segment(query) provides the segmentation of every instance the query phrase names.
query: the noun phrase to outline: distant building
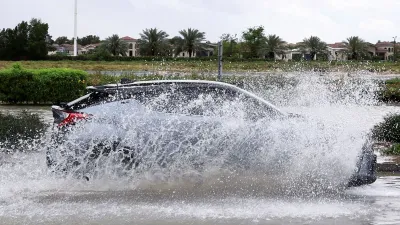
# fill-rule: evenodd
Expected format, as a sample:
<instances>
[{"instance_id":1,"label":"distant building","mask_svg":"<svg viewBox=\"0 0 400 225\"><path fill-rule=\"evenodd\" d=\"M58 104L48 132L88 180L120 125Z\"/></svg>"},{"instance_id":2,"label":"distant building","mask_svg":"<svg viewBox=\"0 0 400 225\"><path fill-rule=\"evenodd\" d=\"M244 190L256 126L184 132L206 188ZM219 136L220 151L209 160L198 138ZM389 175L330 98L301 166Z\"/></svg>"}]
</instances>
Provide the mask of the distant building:
<instances>
[{"instance_id":1,"label":"distant building","mask_svg":"<svg viewBox=\"0 0 400 225\"><path fill-rule=\"evenodd\" d=\"M337 42L333 44L327 44L328 58L329 61L333 60L340 61L344 61L348 59L347 50L347 45L343 42Z\"/></svg>"},{"instance_id":2,"label":"distant building","mask_svg":"<svg viewBox=\"0 0 400 225\"><path fill-rule=\"evenodd\" d=\"M53 44L53 48L54 46L56 50L54 51L48 52L48 55L63 54L72 56L73 54L74 56L74 45L72 44L63 44L59 45L57 44ZM82 54L82 46L78 44L77 47L77 51L78 55Z\"/></svg>"},{"instance_id":3,"label":"distant building","mask_svg":"<svg viewBox=\"0 0 400 225\"><path fill-rule=\"evenodd\" d=\"M380 57L383 60L388 60L390 56L393 56L394 52L394 43L385 41L386 42L379 42L375 44L376 54L376 56Z\"/></svg>"},{"instance_id":4,"label":"distant building","mask_svg":"<svg viewBox=\"0 0 400 225\"><path fill-rule=\"evenodd\" d=\"M138 40L128 36L124 36L126 37L123 37L119 40L122 40L128 43L128 50L126 54L127 56L131 57L135 57L139 56L139 51Z\"/></svg>"},{"instance_id":5,"label":"distant building","mask_svg":"<svg viewBox=\"0 0 400 225\"><path fill-rule=\"evenodd\" d=\"M192 57L209 57L214 55L215 48L217 47L217 44L213 43L203 43L204 47L203 49L194 51L192 53ZM187 51L182 51L177 55L173 54L172 57L176 57L181 58L179 57L189 58L189 52Z\"/></svg>"},{"instance_id":6,"label":"distant building","mask_svg":"<svg viewBox=\"0 0 400 225\"><path fill-rule=\"evenodd\" d=\"M90 44L82 47L81 50L81 54L88 54L94 51L97 47L101 45L101 43L98 43L94 44Z\"/></svg>"}]
</instances>

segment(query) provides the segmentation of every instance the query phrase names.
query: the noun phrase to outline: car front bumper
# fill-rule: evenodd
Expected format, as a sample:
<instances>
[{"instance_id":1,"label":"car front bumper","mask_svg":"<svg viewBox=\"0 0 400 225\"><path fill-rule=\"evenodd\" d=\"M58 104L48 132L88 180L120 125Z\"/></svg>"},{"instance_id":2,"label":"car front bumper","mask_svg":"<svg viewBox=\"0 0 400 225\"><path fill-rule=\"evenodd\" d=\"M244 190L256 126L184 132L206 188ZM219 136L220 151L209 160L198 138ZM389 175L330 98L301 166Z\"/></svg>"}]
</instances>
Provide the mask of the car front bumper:
<instances>
[{"instance_id":1,"label":"car front bumper","mask_svg":"<svg viewBox=\"0 0 400 225\"><path fill-rule=\"evenodd\" d=\"M353 175L348 184L349 187L352 187L366 185L371 184L375 182L377 178L376 174L377 162L377 157L375 154L371 153L365 153L360 159L357 172Z\"/></svg>"}]
</instances>

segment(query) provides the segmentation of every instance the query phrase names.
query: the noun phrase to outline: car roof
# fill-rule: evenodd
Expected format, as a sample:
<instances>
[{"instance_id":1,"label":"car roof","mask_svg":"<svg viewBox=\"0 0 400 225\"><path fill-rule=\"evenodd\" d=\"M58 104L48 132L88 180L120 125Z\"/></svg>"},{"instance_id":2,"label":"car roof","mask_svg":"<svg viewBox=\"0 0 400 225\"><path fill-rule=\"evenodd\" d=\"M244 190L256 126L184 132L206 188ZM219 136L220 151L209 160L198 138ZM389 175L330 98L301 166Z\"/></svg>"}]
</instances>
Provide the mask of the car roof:
<instances>
[{"instance_id":1,"label":"car roof","mask_svg":"<svg viewBox=\"0 0 400 225\"><path fill-rule=\"evenodd\" d=\"M236 87L236 86L226 83L217 81L203 80L149 80L145 81L134 81L127 83L119 83L109 84L98 86L88 86L87 88L88 90L101 89L125 87L127 87L144 86L154 84L154 85L165 84L179 83L196 84L208 84L219 85L229 87Z\"/></svg>"},{"instance_id":2,"label":"car roof","mask_svg":"<svg viewBox=\"0 0 400 225\"><path fill-rule=\"evenodd\" d=\"M181 79L183 80L158 80L136 81L131 81L127 83L120 83L108 84L100 86L88 86L87 89L93 91L99 91L116 90L120 88L127 88L131 87L133 88L143 86L149 86L167 84L173 84L177 83L184 84L194 84L192 85L201 84L207 84L211 86L217 86L235 90L240 92L260 101L282 114L285 114L275 106L264 99L248 91L231 84L223 82L206 80L187 80Z\"/></svg>"}]
</instances>

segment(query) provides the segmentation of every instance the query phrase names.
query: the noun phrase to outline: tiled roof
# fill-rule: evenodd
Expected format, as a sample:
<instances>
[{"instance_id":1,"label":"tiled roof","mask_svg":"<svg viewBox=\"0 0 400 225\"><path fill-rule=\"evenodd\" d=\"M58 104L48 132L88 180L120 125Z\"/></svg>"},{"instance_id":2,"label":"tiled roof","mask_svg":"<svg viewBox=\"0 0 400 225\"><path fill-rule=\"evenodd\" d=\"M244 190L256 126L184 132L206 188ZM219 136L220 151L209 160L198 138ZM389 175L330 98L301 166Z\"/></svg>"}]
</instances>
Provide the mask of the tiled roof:
<instances>
[{"instance_id":1,"label":"tiled roof","mask_svg":"<svg viewBox=\"0 0 400 225\"><path fill-rule=\"evenodd\" d=\"M392 42L388 42L387 41L383 42L379 42L374 45L377 47L393 47L393 43Z\"/></svg>"},{"instance_id":2,"label":"tiled roof","mask_svg":"<svg viewBox=\"0 0 400 225\"><path fill-rule=\"evenodd\" d=\"M124 37L122 37L121 40L130 41L135 41L138 40L131 37L127 36L126 36Z\"/></svg>"},{"instance_id":3,"label":"tiled roof","mask_svg":"<svg viewBox=\"0 0 400 225\"><path fill-rule=\"evenodd\" d=\"M346 44L342 42L337 42L333 44L327 44L328 47L335 48L347 48Z\"/></svg>"}]
</instances>

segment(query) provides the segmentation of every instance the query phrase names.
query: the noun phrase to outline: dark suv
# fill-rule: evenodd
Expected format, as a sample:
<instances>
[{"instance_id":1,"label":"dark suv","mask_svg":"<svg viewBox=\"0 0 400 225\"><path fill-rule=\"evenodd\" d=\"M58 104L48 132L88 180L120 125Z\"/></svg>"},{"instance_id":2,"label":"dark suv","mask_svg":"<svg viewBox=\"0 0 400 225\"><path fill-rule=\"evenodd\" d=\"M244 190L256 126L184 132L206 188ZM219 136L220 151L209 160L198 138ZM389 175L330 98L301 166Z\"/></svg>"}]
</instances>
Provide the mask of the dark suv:
<instances>
[{"instance_id":1,"label":"dark suv","mask_svg":"<svg viewBox=\"0 0 400 225\"><path fill-rule=\"evenodd\" d=\"M90 93L71 102L57 106L52 106L54 121L57 128L53 136L54 144L47 152L47 165L54 170L66 170L80 164L76 159L80 154L94 161L102 155L107 155L118 150L122 157L120 161L124 164L126 169L137 168L146 159L140 145L128 146L121 143L121 138L124 134L124 120L127 114L136 119L139 124L144 118L139 119L139 115L147 113L148 117L153 118L151 126L146 125L136 127L143 133L157 132L157 129L161 129L160 120L168 121L179 114L179 124L173 124L177 130L182 130L180 139L190 127L189 123L195 122L212 129L228 114L232 117L240 117L245 120L254 121L262 120L267 121L301 117L297 115L283 113L273 105L252 93L233 85L221 82L192 80L129 81L125 80L118 84L112 84L87 88ZM111 133L116 133L116 140L108 145L101 144L89 147L84 147L85 143L71 156L69 166L60 167L58 160L60 155L65 158L72 149L59 149L58 145L65 140L65 135L75 128L77 123L84 126L91 120L97 120L97 130L104 133L104 139L110 138ZM370 144L368 141L360 152L357 169L349 182L349 186L358 186L373 183L376 179L375 173L376 161L376 156L373 152ZM201 134L199 137L182 139L194 145L201 144ZM158 160L162 166L169 166L165 157L160 157L164 160ZM171 134L170 142L177 141L179 134ZM154 148L167 148L168 143L161 143ZM170 149L166 150L170 156L175 149Z\"/></svg>"}]
</instances>

